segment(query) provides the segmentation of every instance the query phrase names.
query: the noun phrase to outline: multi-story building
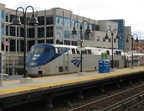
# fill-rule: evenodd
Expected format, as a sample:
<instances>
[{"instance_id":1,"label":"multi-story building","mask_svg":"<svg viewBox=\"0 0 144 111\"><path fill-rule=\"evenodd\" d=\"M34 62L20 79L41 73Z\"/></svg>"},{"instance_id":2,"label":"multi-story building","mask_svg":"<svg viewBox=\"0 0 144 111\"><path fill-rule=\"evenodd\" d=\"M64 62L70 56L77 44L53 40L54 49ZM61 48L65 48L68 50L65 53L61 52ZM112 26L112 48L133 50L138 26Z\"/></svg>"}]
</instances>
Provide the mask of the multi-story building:
<instances>
[{"instance_id":1,"label":"multi-story building","mask_svg":"<svg viewBox=\"0 0 144 111\"><path fill-rule=\"evenodd\" d=\"M39 24L35 25L31 25L27 24L26 27L27 28L26 35L26 44L27 42L26 49L28 53L32 45L40 43L58 44L69 45L79 45L80 33L80 25L82 25L83 29L83 40L84 38L83 46L91 46L96 47L111 48L111 39L107 40L104 39L106 32L107 29L111 29L111 30L119 28L118 23L114 21L97 21L89 18L83 17L75 14L74 15L72 11L61 8L53 8L49 10L36 11L35 14L38 18ZM15 74L17 68L23 68L23 59L24 43L23 39L24 39L23 12L19 10L18 9L17 13L20 18L22 25L18 26L11 25L12 21L16 14L16 10L7 8L6 9L5 4L0 4L0 52L2 53L3 63L3 73ZM84 22L82 21L87 21L89 24L91 30L91 34L87 35L84 34L84 31L88 25L88 24ZM78 29L78 34L76 35L72 35L71 32L73 30L74 24L77 20L78 21L82 24L76 23L75 25L77 31ZM118 40L114 40L113 47L114 48L118 48ZM27 12L26 17L27 15L27 19L32 16L32 12ZM6 46L3 43L4 41L8 41L10 45ZM114 32L114 36L116 36L117 32ZM109 37L111 37L111 33L108 33Z\"/></svg>"},{"instance_id":2,"label":"multi-story building","mask_svg":"<svg viewBox=\"0 0 144 111\"><path fill-rule=\"evenodd\" d=\"M136 41L133 42L133 50L141 53L144 53L144 40L138 40L138 42Z\"/></svg>"},{"instance_id":3,"label":"multi-story building","mask_svg":"<svg viewBox=\"0 0 144 111\"><path fill-rule=\"evenodd\" d=\"M126 26L124 29L124 33L125 31L124 36L124 45L125 43L124 47L125 45L124 50L124 51L128 52L126 51L131 51L132 49L131 45L132 46L131 36L129 36L131 33L131 27L130 26ZM129 42L126 42L127 39L129 39Z\"/></svg>"}]
</instances>

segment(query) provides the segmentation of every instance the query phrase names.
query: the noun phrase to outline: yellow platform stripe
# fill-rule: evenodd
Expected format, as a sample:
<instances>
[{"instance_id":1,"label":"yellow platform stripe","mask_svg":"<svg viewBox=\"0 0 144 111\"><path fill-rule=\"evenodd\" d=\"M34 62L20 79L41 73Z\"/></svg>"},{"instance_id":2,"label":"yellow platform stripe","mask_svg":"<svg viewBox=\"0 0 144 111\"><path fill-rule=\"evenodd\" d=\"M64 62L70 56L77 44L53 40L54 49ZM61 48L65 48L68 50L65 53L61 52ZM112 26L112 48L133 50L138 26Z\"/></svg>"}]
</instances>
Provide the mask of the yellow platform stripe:
<instances>
[{"instance_id":1,"label":"yellow platform stripe","mask_svg":"<svg viewBox=\"0 0 144 111\"><path fill-rule=\"evenodd\" d=\"M40 85L30 86L18 88L10 89L6 90L2 90L0 91L0 95L5 94L17 92L23 91L36 89L39 88L43 88L50 87L51 85L51 87L59 85L67 84L76 82L80 82L90 80L101 78L104 78L110 76L114 76L118 75L122 74L120 75L131 73L140 71L144 71L144 69L140 69L138 70L130 71L117 73L104 75L97 76L86 78L72 80L59 82L53 83L42 84Z\"/></svg>"}]
</instances>

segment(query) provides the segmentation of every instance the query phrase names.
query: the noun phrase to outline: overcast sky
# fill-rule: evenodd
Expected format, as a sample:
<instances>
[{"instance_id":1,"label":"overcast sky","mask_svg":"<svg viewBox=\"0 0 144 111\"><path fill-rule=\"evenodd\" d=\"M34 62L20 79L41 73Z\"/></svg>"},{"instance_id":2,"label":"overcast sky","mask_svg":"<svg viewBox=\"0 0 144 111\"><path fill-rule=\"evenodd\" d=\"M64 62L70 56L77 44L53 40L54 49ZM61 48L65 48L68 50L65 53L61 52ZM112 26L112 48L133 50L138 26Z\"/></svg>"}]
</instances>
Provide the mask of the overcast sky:
<instances>
[{"instance_id":1,"label":"overcast sky","mask_svg":"<svg viewBox=\"0 0 144 111\"><path fill-rule=\"evenodd\" d=\"M39 0L12 0L14 1L6 0L1 0L0 3L2 3L6 5L6 8L16 9L16 8L21 6L24 8L29 5L33 6L35 10L47 10L55 7L59 7L67 9L73 11L73 14L78 14L78 15L93 19L98 20L117 19L124 19L125 21L125 25L127 26L131 26L132 28L132 33L138 35L140 39L144 39L144 0L90 0L86 1L82 0Z\"/></svg>"}]
</instances>

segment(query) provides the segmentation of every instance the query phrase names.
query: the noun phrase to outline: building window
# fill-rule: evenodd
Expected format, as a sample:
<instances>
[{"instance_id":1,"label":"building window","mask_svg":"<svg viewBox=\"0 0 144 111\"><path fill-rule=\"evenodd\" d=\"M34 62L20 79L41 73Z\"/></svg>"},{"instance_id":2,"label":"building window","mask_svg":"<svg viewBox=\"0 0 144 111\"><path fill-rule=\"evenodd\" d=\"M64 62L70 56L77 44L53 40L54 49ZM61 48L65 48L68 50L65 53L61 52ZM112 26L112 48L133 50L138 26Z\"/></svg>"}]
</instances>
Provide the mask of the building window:
<instances>
[{"instance_id":1,"label":"building window","mask_svg":"<svg viewBox=\"0 0 144 111\"><path fill-rule=\"evenodd\" d=\"M35 38L35 29L34 28L30 28L29 30L28 28L28 37L31 38Z\"/></svg>"},{"instance_id":2,"label":"building window","mask_svg":"<svg viewBox=\"0 0 144 111\"><path fill-rule=\"evenodd\" d=\"M89 40L89 33L85 33L85 37L84 35L85 39L85 40Z\"/></svg>"},{"instance_id":3,"label":"building window","mask_svg":"<svg viewBox=\"0 0 144 111\"><path fill-rule=\"evenodd\" d=\"M62 38L63 36L63 28L61 27L56 27L56 37L58 38Z\"/></svg>"},{"instance_id":4,"label":"building window","mask_svg":"<svg viewBox=\"0 0 144 111\"><path fill-rule=\"evenodd\" d=\"M38 27L38 38L44 38L44 27L40 27L39 29Z\"/></svg>"},{"instance_id":5,"label":"building window","mask_svg":"<svg viewBox=\"0 0 144 111\"><path fill-rule=\"evenodd\" d=\"M44 43L44 40L38 40L38 43Z\"/></svg>"},{"instance_id":6,"label":"building window","mask_svg":"<svg viewBox=\"0 0 144 111\"><path fill-rule=\"evenodd\" d=\"M47 42L45 43L53 44L53 39L49 39L45 41Z\"/></svg>"},{"instance_id":7,"label":"building window","mask_svg":"<svg viewBox=\"0 0 144 111\"><path fill-rule=\"evenodd\" d=\"M114 43L116 43L116 38L114 38Z\"/></svg>"},{"instance_id":8,"label":"building window","mask_svg":"<svg viewBox=\"0 0 144 111\"><path fill-rule=\"evenodd\" d=\"M1 21L4 21L5 15L5 14L4 10L1 10Z\"/></svg>"},{"instance_id":9,"label":"building window","mask_svg":"<svg viewBox=\"0 0 144 111\"><path fill-rule=\"evenodd\" d=\"M70 38L70 29L66 28L64 28L64 38Z\"/></svg>"},{"instance_id":10,"label":"building window","mask_svg":"<svg viewBox=\"0 0 144 111\"><path fill-rule=\"evenodd\" d=\"M59 39L57 41L56 39L56 44L63 44L63 40Z\"/></svg>"},{"instance_id":11,"label":"building window","mask_svg":"<svg viewBox=\"0 0 144 111\"><path fill-rule=\"evenodd\" d=\"M12 22L12 21L15 17L15 15L10 14L10 22Z\"/></svg>"},{"instance_id":12,"label":"building window","mask_svg":"<svg viewBox=\"0 0 144 111\"><path fill-rule=\"evenodd\" d=\"M105 42L105 36L103 39L103 42Z\"/></svg>"},{"instance_id":13,"label":"building window","mask_svg":"<svg viewBox=\"0 0 144 111\"><path fill-rule=\"evenodd\" d=\"M6 34L8 37L8 26L6 26Z\"/></svg>"},{"instance_id":14,"label":"building window","mask_svg":"<svg viewBox=\"0 0 144 111\"><path fill-rule=\"evenodd\" d=\"M64 26L70 27L70 18L64 17Z\"/></svg>"},{"instance_id":15,"label":"building window","mask_svg":"<svg viewBox=\"0 0 144 111\"><path fill-rule=\"evenodd\" d=\"M10 36L15 36L15 27L11 27L10 25Z\"/></svg>"},{"instance_id":16,"label":"building window","mask_svg":"<svg viewBox=\"0 0 144 111\"><path fill-rule=\"evenodd\" d=\"M47 15L46 18L46 25L53 24L53 16L52 15L50 16Z\"/></svg>"},{"instance_id":17,"label":"building window","mask_svg":"<svg viewBox=\"0 0 144 111\"><path fill-rule=\"evenodd\" d=\"M107 39L110 41L108 42L111 42L111 38Z\"/></svg>"},{"instance_id":18,"label":"building window","mask_svg":"<svg viewBox=\"0 0 144 111\"><path fill-rule=\"evenodd\" d=\"M64 44L66 45L70 45L70 41L68 40L64 40Z\"/></svg>"},{"instance_id":19,"label":"building window","mask_svg":"<svg viewBox=\"0 0 144 111\"><path fill-rule=\"evenodd\" d=\"M77 46L77 41L72 41L71 45Z\"/></svg>"},{"instance_id":20,"label":"building window","mask_svg":"<svg viewBox=\"0 0 144 111\"><path fill-rule=\"evenodd\" d=\"M44 16L39 16L38 19L39 24L37 25L44 25Z\"/></svg>"},{"instance_id":21,"label":"building window","mask_svg":"<svg viewBox=\"0 0 144 111\"><path fill-rule=\"evenodd\" d=\"M5 35L5 31L4 27L5 27L3 22L2 24L1 22L1 35Z\"/></svg>"},{"instance_id":22,"label":"building window","mask_svg":"<svg viewBox=\"0 0 144 111\"><path fill-rule=\"evenodd\" d=\"M22 40L20 40L20 51L23 52L24 50L24 41Z\"/></svg>"},{"instance_id":23,"label":"building window","mask_svg":"<svg viewBox=\"0 0 144 111\"><path fill-rule=\"evenodd\" d=\"M71 27L74 27L74 24L77 20L73 19L71 19ZM78 29L80 28L80 24L78 23L76 23L75 26L75 28L79 28ZM79 22L81 22L80 20Z\"/></svg>"},{"instance_id":24,"label":"building window","mask_svg":"<svg viewBox=\"0 0 144 111\"><path fill-rule=\"evenodd\" d=\"M63 17L61 16L56 15L56 24L59 25L63 25L64 24L63 21Z\"/></svg>"},{"instance_id":25,"label":"building window","mask_svg":"<svg viewBox=\"0 0 144 111\"><path fill-rule=\"evenodd\" d=\"M23 25L24 23L24 17L22 16L20 16L20 20Z\"/></svg>"},{"instance_id":26,"label":"building window","mask_svg":"<svg viewBox=\"0 0 144 111\"><path fill-rule=\"evenodd\" d=\"M16 49L15 44L15 40L10 40L10 51L15 51L15 47Z\"/></svg>"},{"instance_id":27,"label":"building window","mask_svg":"<svg viewBox=\"0 0 144 111\"><path fill-rule=\"evenodd\" d=\"M16 33L17 35L15 36L19 36L19 27L15 27L17 28Z\"/></svg>"},{"instance_id":28,"label":"building window","mask_svg":"<svg viewBox=\"0 0 144 111\"><path fill-rule=\"evenodd\" d=\"M29 52L30 50L30 49L35 43L35 41L33 40L28 40L28 48L27 46L28 50Z\"/></svg>"},{"instance_id":29,"label":"building window","mask_svg":"<svg viewBox=\"0 0 144 111\"><path fill-rule=\"evenodd\" d=\"M4 38L2 36L1 38L1 50L4 51L4 46L3 41L4 43Z\"/></svg>"},{"instance_id":30,"label":"building window","mask_svg":"<svg viewBox=\"0 0 144 111\"><path fill-rule=\"evenodd\" d=\"M108 29L111 29L111 25L108 25Z\"/></svg>"},{"instance_id":31,"label":"building window","mask_svg":"<svg viewBox=\"0 0 144 111\"><path fill-rule=\"evenodd\" d=\"M53 27L46 27L46 37L53 37Z\"/></svg>"},{"instance_id":32,"label":"building window","mask_svg":"<svg viewBox=\"0 0 144 111\"><path fill-rule=\"evenodd\" d=\"M20 28L20 37L24 37L24 28Z\"/></svg>"},{"instance_id":33,"label":"building window","mask_svg":"<svg viewBox=\"0 0 144 111\"><path fill-rule=\"evenodd\" d=\"M100 41L100 36L97 36L96 39L96 41Z\"/></svg>"},{"instance_id":34,"label":"building window","mask_svg":"<svg viewBox=\"0 0 144 111\"><path fill-rule=\"evenodd\" d=\"M8 22L8 18L9 14L6 13L6 22Z\"/></svg>"},{"instance_id":35,"label":"building window","mask_svg":"<svg viewBox=\"0 0 144 111\"><path fill-rule=\"evenodd\" d=\"M92 24L92 30L95 31L93 30L98 31L99 31L99 25Z\"/></svg>"}]
</instances>

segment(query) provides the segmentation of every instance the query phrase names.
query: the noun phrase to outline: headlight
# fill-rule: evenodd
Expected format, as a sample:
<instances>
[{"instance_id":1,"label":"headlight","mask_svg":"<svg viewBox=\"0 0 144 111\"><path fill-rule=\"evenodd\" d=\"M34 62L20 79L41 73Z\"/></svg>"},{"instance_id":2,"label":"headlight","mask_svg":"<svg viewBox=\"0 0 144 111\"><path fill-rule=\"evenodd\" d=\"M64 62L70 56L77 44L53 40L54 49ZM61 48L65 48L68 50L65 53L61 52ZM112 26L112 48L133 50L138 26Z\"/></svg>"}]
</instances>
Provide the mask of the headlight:
<instances>
[{"instance_id":1,"label":"headlight","mask_svg":"<svg viewBox=\"0 0 144 111\"><path fill-rule=\"evenodd\" d=\"M31 62L30 64L31 66L36 65L36 62Z\"/></svg>"}]
</instances>

